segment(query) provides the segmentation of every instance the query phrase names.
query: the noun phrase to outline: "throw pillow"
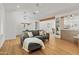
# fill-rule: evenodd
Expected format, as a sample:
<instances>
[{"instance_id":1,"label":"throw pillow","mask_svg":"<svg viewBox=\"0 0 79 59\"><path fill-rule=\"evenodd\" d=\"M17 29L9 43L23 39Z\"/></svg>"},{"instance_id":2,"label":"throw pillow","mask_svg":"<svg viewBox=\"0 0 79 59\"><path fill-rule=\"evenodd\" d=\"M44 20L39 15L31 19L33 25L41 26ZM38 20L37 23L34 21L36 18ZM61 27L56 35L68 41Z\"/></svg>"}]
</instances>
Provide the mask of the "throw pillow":
<instances>
[{"instance_id":1,"label":"throw pillow","mask_svg":"<svg viewBox=\"0 0 79 59\"><path fill-rule=\"evenodd\" d=\"M32 32L28 32L29 37L33 37L33 36Z\"/></svg>"},{"instance_id":2,"label":"throw pillow","mask_svg":"<svg viewBox=\"0 0 79 59\"><path fill-rule=\"evenodd\" d=\"M29 37L28 32L24 32L24 37Z\"/></svg>"},{"instance_id":3,"label":"throw pillow","mask_svg":"<svg viewBox=\"0 0 79 59\"><path fill-rule=\"evenodd\" d=\"M44 31L40 31L40 35L44 35Z\"/></svg>"},{"instance_id":4,"label":"throw pillow","mask_svg":"<svg viewBox=\"0 0 79 59\"><path fill-rule=\"evenodd\" d=\"M46 31L42 32L45 34L43 35L46 35Z\"/></svg>"},{"instance_id":5,"label":"throw pillow","mask_svg":"<svg viewBox=\"0 0 79 59\"><path fill-rule=\"evenodd\" d=\"M40 30L40 35L46 35L46 31L42 30L41 32Z\"/></svg>"}]
</instances>

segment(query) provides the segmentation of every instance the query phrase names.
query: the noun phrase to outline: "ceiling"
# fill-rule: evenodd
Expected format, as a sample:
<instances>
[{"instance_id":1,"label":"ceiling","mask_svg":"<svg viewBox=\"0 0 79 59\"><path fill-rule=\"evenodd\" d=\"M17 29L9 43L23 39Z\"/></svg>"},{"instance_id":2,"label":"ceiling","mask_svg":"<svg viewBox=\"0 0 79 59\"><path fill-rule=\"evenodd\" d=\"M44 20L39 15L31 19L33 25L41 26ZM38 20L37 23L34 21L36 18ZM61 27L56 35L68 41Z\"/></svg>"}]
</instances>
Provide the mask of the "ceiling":
<instances>
[{"instance_id":1,"label":"ceiling","mask_svg":"<svg viewBox=\"0 0 79 59\"><path fill-rule=\"evenodd\" d=\"M36 15L40 16L37 18L41 18L39 19L49 16L54 16L58 14L67 13L78 10L79 8L79 4L77 3L39 3L39 6L36 6L36 3L5 3L3 4L6 11L12 11L25 10L31 12L31 13L39 10L39 13ZM18 8L15 6L20 6L20 8Z\"/></svg>"}]
</instances>

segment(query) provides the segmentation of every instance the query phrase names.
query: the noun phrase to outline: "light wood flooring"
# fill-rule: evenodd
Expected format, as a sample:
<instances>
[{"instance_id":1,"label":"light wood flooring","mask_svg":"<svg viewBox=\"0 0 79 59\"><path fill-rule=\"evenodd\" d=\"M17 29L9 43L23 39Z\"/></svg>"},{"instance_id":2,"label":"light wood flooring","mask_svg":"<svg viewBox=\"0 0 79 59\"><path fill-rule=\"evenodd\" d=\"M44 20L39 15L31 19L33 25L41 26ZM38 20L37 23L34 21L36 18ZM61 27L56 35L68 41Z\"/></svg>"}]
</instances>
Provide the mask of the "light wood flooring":
<instances>
[{"instance_id":1,"label":"light wood flooring","mask_svg":"<svg viewBox=\"0 0 79 59\"><path fill-rule=\"evenodd\" d=\"M28 53L24 50L22 48L20 44L19 37L16 38L16 41L15 39L13 40L6 40L3 46L0 50L0 54L3 55L79 55L79 46L77 46L74 44L67 41L62 40L58 39L56 39L51 36L49 42L45 42L45 47L46 47L43 51L42 49L40 50L35 51L29 54L30 53Z\"/></svg>"}]
</instances>

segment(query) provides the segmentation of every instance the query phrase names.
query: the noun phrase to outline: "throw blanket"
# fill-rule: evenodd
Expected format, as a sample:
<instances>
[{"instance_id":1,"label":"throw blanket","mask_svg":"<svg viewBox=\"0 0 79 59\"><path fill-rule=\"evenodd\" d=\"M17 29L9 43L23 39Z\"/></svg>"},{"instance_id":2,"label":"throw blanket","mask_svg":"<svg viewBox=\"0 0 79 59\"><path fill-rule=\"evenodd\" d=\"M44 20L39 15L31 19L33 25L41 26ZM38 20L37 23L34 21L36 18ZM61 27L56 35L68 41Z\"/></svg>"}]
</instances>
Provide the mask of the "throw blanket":
<instances>
[{"instance_id":1,"label":"throw blanket","mask_svg":"<svg viewBox=\"0 0 79 59\"><path fill-rule=\"evenodd\" d=\"M43 40L41 40L37 38L33 37L31 38L26 38L24 41L23 45L23 49L28 52L29 52L28 47L30 43L36 43L41 45L43 50L45 47L42 41Z\"/></svg>"}]
</instances>

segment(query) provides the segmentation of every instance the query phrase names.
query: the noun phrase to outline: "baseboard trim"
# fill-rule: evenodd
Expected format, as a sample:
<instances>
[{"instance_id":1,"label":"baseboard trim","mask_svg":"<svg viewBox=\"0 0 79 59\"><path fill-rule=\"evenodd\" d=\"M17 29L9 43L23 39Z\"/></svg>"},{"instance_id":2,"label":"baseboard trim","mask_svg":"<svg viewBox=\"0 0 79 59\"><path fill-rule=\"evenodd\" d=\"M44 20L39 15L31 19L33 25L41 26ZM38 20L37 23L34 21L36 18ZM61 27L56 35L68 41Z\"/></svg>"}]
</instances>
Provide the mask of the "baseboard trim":
<instances>
[{"instance_id":1,"label":"baseboard trim","mask_svg":"<svg viewBox=\"0 0 79 59\"><path fill-rule=\"evenodd\" d=\"M8 40L16 40L14 39L5 39Z\"/></svg>"},{"instance_id":2,"label":"baseboard trim","mask_svg":"<svg viewBox=\"0 0 79 59\"><path fill-rule=\"evenodd\" d=\"M5 41L6 40L2 40L2 42L0 44L0 49L2 47Z\"/></svg>"}]
</instances>

